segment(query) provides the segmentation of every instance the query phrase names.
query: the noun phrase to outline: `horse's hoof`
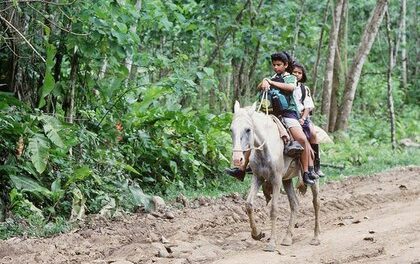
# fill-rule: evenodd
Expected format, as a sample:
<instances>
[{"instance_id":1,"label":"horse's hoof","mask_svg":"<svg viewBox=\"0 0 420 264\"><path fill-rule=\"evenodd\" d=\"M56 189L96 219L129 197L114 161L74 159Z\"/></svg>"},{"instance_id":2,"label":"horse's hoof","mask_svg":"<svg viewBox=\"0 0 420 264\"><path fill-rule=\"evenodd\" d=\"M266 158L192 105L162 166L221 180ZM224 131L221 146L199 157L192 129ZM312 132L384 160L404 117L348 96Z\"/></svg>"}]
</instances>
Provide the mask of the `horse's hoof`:
<instances>
[{"instance_id":1,"label":"horse's hoof","mask_svg":"<svg viewBox=\"0 0 420 264\"><path fill-rule=\"evenodd\" d=\"M264 251L269 252L274 252L276 248L275 244L270 242L271 243L268 243L264 249Z\"/></svg>"},{"instance_id":2,"label":"horse's hoof","mask_svg":"<svg viewBox=\"0 0 420 264\"><path fill-rule=\"evenodd\" d=\"M281 245L286 246L291 246L292 244L292 238L290 237L286 237L282 240Z\"/></svg>"},{"instance_id":3,"label":"horse's hoof","mask_svg":"<svg viewBox=\"0 0 420 264\"><path fill-rule=\"evenodd\" d=\"M257 235L253 235L252 233L252 238L255 240L260 240L265 237L265 233L261 232Z\"/></svg>"},{"instance_id":4,"label":"horse's hoof","mask_svg":"<svg viewBox=\"0 0 420 264\"><path fill-rule=\"evenodd\" d=\"M310 241L310 245L312 245L316 246L320 245L320 240L318 238L314 238Z\"/></svg>"}]
</instances>

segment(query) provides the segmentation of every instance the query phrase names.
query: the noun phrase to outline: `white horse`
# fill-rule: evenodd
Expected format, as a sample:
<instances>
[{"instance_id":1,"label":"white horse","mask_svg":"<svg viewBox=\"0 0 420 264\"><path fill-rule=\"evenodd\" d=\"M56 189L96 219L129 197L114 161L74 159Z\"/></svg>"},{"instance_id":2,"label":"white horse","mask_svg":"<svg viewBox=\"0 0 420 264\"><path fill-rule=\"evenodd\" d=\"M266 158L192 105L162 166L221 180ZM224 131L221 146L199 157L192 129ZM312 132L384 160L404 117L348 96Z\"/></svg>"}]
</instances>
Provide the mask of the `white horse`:
<instances>
[{"instance_id":1,"label":"white horse","mask_svg":"<svg viewBox=\"0 0 420 264\"><path fill-rule=\"evenodd\" d=\"M254 216L254 200L262 184L267 199L267 190L272 193L270 219L271 219L271 237L264 251L274 251L276 247L276 243L277 239L275 227L278 214L278 202L281 184L282 183L287 194L291 210L289 223L286 234L281 244L284 245L291 245L298 204L298 201L294 190L292 178L300 174L300 163L294 162L292 158L283 155L284 144L280 137L278 129L275 123L270 116L255 111L256 104L254 103L252 107L241 108L239 102L236 102L234 108L234 114L231 126L233 145L233 160L236 166L244 162L244 154L249 150L251 151L249 163L253 173L251 185L246 204L246 209L250 222L252 239L259 240L265 235L257 228ZM313 203L315 214L315 221L314 236L310 243L311 245L320 245L319 234L320 232L318 214L319 216L319 203L318 194L319 188L318 182L311 187L313 196ZM303 194L306 190L304 183L299 189Z\"/></svg>"}]
</instances>

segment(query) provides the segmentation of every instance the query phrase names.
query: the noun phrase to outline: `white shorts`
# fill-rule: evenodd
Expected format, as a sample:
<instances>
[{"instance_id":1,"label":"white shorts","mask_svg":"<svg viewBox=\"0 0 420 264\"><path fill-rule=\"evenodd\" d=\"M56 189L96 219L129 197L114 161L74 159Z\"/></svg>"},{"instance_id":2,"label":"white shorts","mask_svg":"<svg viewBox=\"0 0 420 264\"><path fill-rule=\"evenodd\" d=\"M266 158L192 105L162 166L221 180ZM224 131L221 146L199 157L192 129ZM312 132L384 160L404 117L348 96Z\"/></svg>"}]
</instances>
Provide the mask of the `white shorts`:
<instances>
[{"instance_id":1,"label":"white shorts","mask_svg":"<svg viewBox=\"0 0 420 264\"><path fill-rule=\"evenodd\" d=\"M298 120L293 118L285 118L287 117L283 118L285 123L287 127L287 128L296 127L301 127L301 126Z\"/></svg>"}]
</instances>

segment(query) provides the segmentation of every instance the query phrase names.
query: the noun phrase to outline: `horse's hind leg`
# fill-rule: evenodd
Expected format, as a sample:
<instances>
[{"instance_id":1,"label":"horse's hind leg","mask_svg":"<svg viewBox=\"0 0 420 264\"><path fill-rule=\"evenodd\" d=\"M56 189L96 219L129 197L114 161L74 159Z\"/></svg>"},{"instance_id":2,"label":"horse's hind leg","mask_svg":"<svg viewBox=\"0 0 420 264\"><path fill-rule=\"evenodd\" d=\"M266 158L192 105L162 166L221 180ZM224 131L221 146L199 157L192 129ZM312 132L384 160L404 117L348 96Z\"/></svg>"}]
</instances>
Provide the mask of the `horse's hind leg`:
<instances>
[{"instance_id":1,"label":"horse's hind leg","mask_svg":"<svg viewBox=\"0 0 420 264\"><path fill-rule=\"evenodd\" d=\"M290 214L289 224L287 229L286 234L281 244L282 245L288 246L292 245L293 230L295 223L298 206L298 200L296 196L296 194L293 187L293 183L292 179L288 179L290 180L284 180L283 183L286 193L288 197L290 208L291 211Z\"/></svg>"},{"instance_id":2,"label":"horse's hind leg","mask_svg":"<svg viewBox=\"0 0 420 264\"><path fill-rule=\"evenodd\" d=\"M262 183L263 182L254 175L252 177L252 181L250 190L247 198L246 209L248 217L249 217L251 230L251 235L253 239L258 240L259 240L264 237L264 233L258 231L256 224L256 222L254 216L254 207L253 209L254 204L254 200L260 187Z\"/></svg>"},{"instance_id":3,"label":"horse's hind leg","mask_svg":"<svg viewBox=\"0 0 420 264\"><path fill-rule=\"evenodd\" d=\"M315 215L315 219L314 236L310 243L312 245L319 245L320 243L319 236L320 232L319 219L319 210L320 204L318 196L319 192L319 183L317 182L311 187L313 198L313 203Z\"/></svg>"}]
</instances>

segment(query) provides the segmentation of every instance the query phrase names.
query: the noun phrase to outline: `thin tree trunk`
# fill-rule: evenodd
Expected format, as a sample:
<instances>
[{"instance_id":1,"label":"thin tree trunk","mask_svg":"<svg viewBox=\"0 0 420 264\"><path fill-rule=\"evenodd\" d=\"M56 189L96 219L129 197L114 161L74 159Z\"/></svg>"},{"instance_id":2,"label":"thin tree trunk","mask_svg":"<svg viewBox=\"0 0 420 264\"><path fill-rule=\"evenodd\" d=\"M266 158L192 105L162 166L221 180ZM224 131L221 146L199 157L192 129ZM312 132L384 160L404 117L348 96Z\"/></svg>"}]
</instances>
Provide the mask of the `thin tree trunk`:
<instances>
[{"instance_id":1,"label":"thin tree trunk","mask_svg":"<svg viewBox=\"0 0 420 264\"><path fill-rule=\"evenodd\" d=\"M260 52L261 41L258 39L255 49L253 50L252 59L250 63L249 64L249 70L247 75L247 79L248 81L246 82L247 86L247 90L252 96L254 93L254 77L257 64ZM257 16L257 14L260 14L260 10L264 1L265 0L260 0L255 11L253 11L250 15L250 21L251 27L255 27L255 20Z\"/></svg>"},{"instance_id":2,"label":"thin tree trunk","mask_svg":"<svg viewBox=\"0 0 420 264\"><path fill-rule=\"evenodd\" d=\"M253 88L252 83L253 78L255 74L255 71L259 55L260 51L260 47L261 43L259 39L257 42L257 46L255 48L251 63L250 68L248 74L248 78L249 82L248 85L250 85L249 91L250 89L252 95L253 92L252 89Z\"/></svg>"},{"instance_id":3,"label":"thin tree trunk","mask_svg":"<svg viewBox=\"0 0 420 264\"><path fill-rule=\"evenodd\" d=\"M305 2L306 1L302 0L300 2L300 9L298 14L295 19L294 29L295 29L294 33L293 44L291 53L292 57L295 57L296 46L297 46L299 34L300 28L300 21L302 17L304 10Z\"/></svg>"},{"instance_id":4,"label":"thin tree trunk","mask_svg":"<svg viewBox=\"0 0 420 264\"><path fill-rule=\"evenodd\" d=\"M420 44L420 38L418 30L414 30L414 36L416 40L415 43L415 57L416 59L415 64L414 75L412 79L413 81L414 79L414 87L420 87L420 82L419 78L420 70ZM413 24L415 29L419 28L418 27L417 10L417 5L416 8L412 8L414 9L413 21L414 20ZM414 1L415 6L417 2L418 1Z\"/></svg>"},{"instance_id":5,"label":"thin tree trunk","mask_svg":"<svg viewBox=\"0 0 420 264\"><path fill-rule=\"evenodd\" d=\"M315 99L316 94L317 82L318 66L320 61L321 49L323 39L324 31L324 30L328 16L328 13L330 0L327 0L327 1L324 12L323 23L321 29L320 36L318 44L317 51L316 61L313 68L312 78L313 82L312 89L312 94Z\"/></svg>"},{"instance_id":6,"label":"thin tree trunk","mask_svg":"<svg viewBox=\"0 0 420 264\"><path fill-rule=\"evenodd\" d=\"M402 77L402 85L405 95L406 99L408 95L407 86L407 54L406 43L407 45L406 38L406 0L401 0L401 52L401 57L402 67L401 71Z\"/></svg>"},{"instance_id":7,"label":"thin tree trunk","mask_svg":"<svg viewBox=\"0 0 420 264\"><path fill-rule=\"evenodd\" d=\"M329 120L329 124L328 131L334 131L336 121L338 113L339 104L338 100L340 91L343 85L342 84L346 74L345 70L346 68L346 63L342 61L347 58L347 54L346 39L345 40L346 32L346 16L348 13L348 0L344 0L342 10L341 17L341 21L339 29L335 56L334 63L333 78L331 98L331 102ZM343 59L342 56L343 52L345 55Z\"/></svg>"},{"instance_id":8,"label":"thin tree trunk","mask_svg":"<svg viewBox=\"0 0 420 264\"><path fill-rule=\"evenodd\" d=\"M232 67L232 71L233 89L233 93L232 108L230 109L233 109L234 103L237 100L239 100L240 91L239 82L239 77L238 79L239 73L239 59L235 57L231 60Z\"/></svg>"},{"instance_id":9,"label":"thin tree trunk","mask_svg":"<svg viewBox=\"0 0 420 264\"><path fill-rule=\"evenodd\" d=\"M237 78L238 78L238 87L240 91L240 95L243 96L245 95L246 91L246 89L244 89L243 80L244 71L245 65L245 58L242 58Z\"/></svg>"},{"instance_id":10,"label":"thin tree trunk","mask_svg":"<svg viewBox=\"0 0 420 264\"><path fill-rule=\"evenodd\" d=\"M340 52L342 56L342 66L344 81L347 77L348 69L348 28L349 4L348 0L345 0L343 7L343 15L341 23L343 25L342 30L343 28L343 35L342 42L340 48Z\"/></svg>"},{"instance_id":11,"label":"thin tree trunk","mask_svg":"<svg viewBox=\"0 0 420 264\"><path fill-rule=\"evenodd\" d=\"M77 74L78 60L78 56L76 51L75 50L71 60L70 83L70 90L68 99L67 118L67 119L69 123L73 123L74 122L75 108L75 94Z\"/></svg>"},{"instance_id":12,"label":"thin tree trunk","mask_svg":"<svg viewBox=\"0 0 420 264\"><path fill-rule=\"evenodd\" d=\"M395 126L395 118L393 98L392 91L393 90L392 83L392 73L395 63L395 58L393 50L394 49L393 44L392 42L390 21L389 12L386 12L386 28L388 44L388 50L389 60L387 74L387 96L388 106L390 121L390 128L391 140L392 150L396 149Z\"/></svg>"},{"instance_id":13,"label":"thin tree trunk","mask_svg":"<svg viewBox=\"0 0 420 264\"><path fill-rule=\"evenodd\" d=\"M329 124L329 120L331 100L332 86L333 73L335 54L337 44L338 34L340 26L341 16L343 4L343 0L338 0L335 9L334 8L333 25L330 34L329 40L327 61L324 81L322 99L321 114L326 117L324 128L326 130L328 130Z\"/></svg>"},{"instance_id":14,"label":"thin tree trunk","mask_svg":"<svg viewBox=\"0 0 420 264\"><path fill-rule=\"evenodd\" d=\"M337 122L336 123L336 130L345 130L348 125L348 119L349 119L356 90L359 81L362 68L371 48L376 36L385 12L387 10L388 0L378 0L375 8L366 26L357 51L351 66L346 80L345 89L341 106Z\"/></svg>"},{"instance_id":15,"label":"thin tree trunk","mask_svg":"<svg viewBox=\"0 0 420 264\"><path fill-rule=\"evenodd\" d=\"M105 76L105 75L107 68L108 64L108 60L106 56L103 60L103 61L99 75L99 79L103 79Z\"/></svg>"},{"instance_id":16,"label":"thin tree trunk","mask_svg":"<svg viewBox=\"0 0 420 264\"><path fill-rule=\"evenodd\" d=\"M127 57L125 61L125 66L127 67L128 71L128 75L126 80L125 81L125 86L127 87L129 83L129 81L135 78L136 72L136 68L134 64L133 66L133 63L134 49ZM130 27L130 32L134 34L136 33L137 29L138 20L136 20ZM137 0L135 6L136 12L140 13L142 6L142 0ZM133 49L135 48L134 46Z\"/></svg>"},{"instance_id":17,"label":"thin tree trunk","mask_svg":"<svg viewBox=\"0 0 420 264\"><path fill-rule=\"evenodd\" d=\"M337 45L336 50L334 62L333 77L332 83L331 102L329 120L328 132L329 130L330 132L334 130L336 120L338 112L338 99L340 84L341 67L340 53L339 48Z\"/></svg>"}]
</instances>

